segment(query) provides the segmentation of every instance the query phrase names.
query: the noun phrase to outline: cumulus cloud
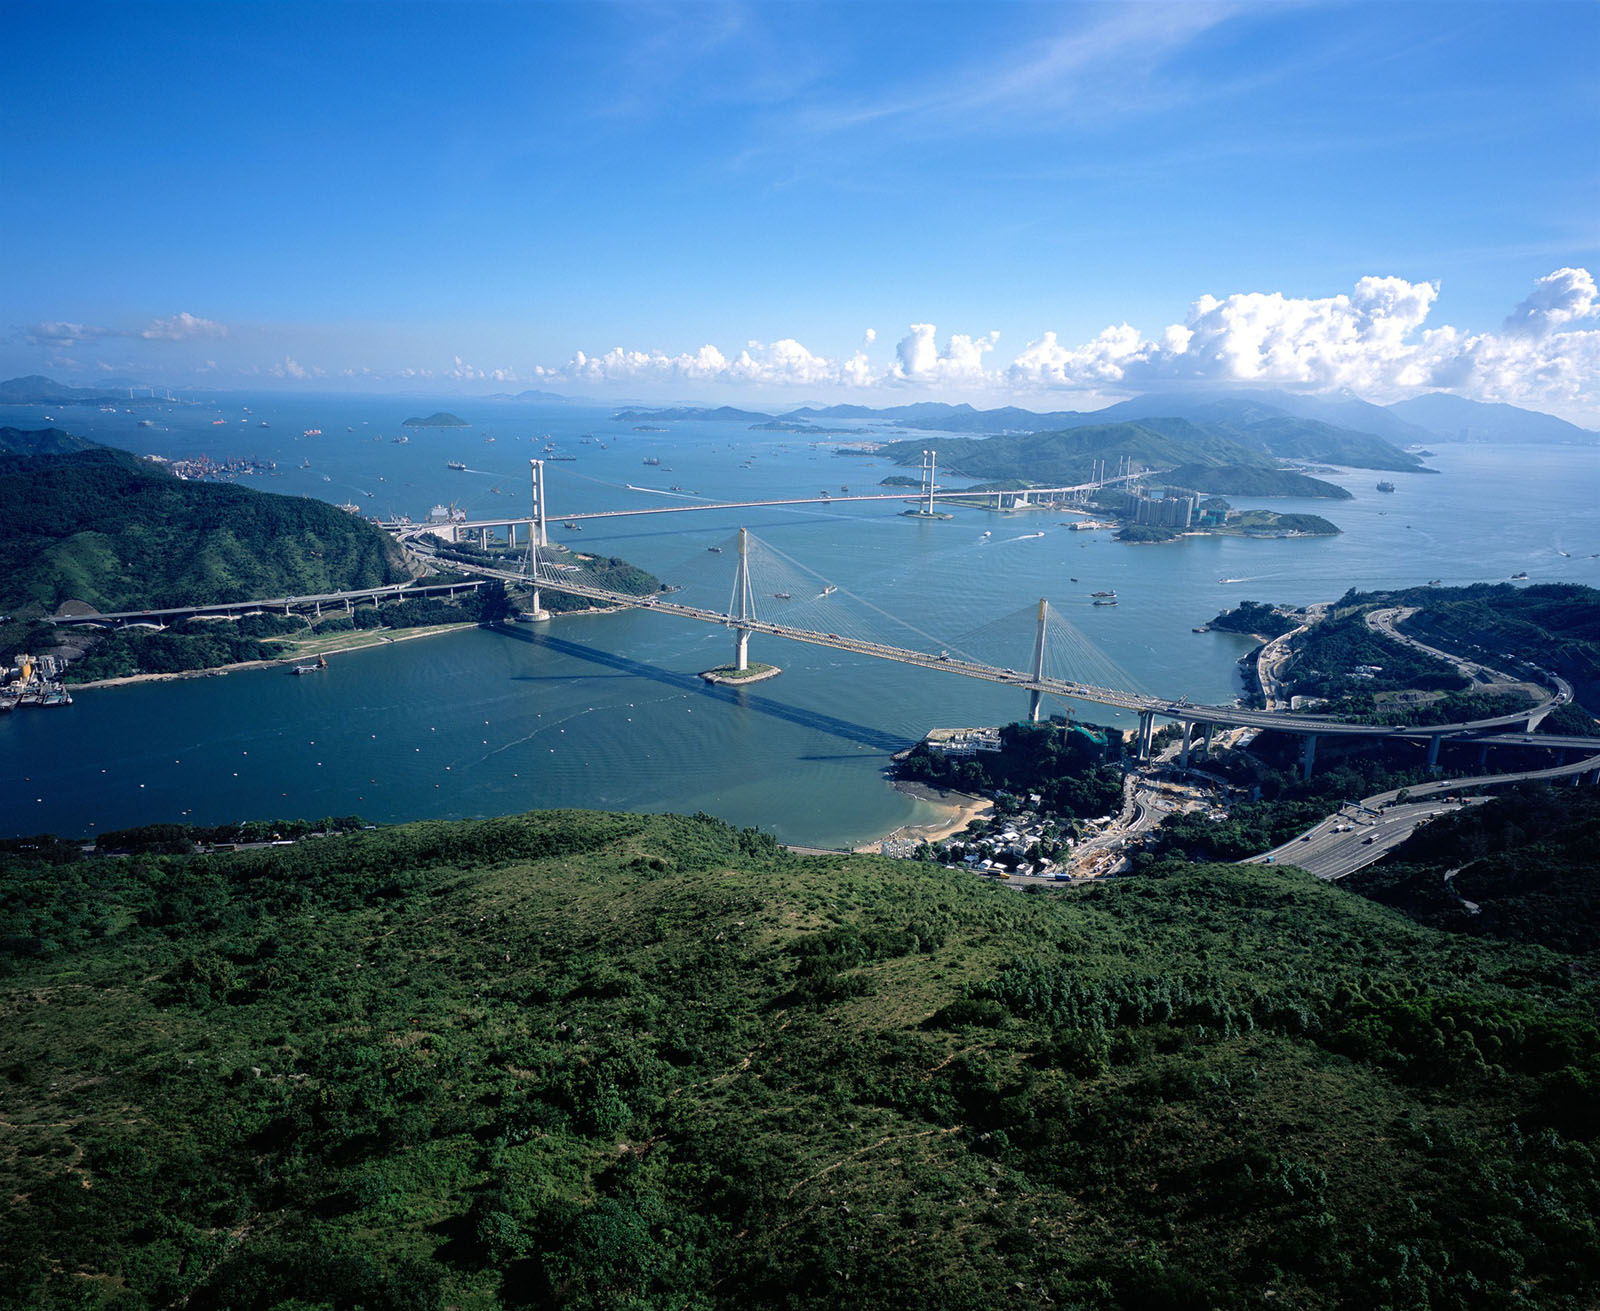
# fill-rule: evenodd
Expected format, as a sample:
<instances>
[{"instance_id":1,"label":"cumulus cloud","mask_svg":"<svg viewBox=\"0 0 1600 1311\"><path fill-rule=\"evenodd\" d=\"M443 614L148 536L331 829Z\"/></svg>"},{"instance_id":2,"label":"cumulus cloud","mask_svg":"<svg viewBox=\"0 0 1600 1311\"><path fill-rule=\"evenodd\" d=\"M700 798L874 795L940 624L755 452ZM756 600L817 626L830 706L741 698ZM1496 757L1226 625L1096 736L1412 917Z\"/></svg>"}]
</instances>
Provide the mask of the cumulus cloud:
<instances>
[{"instance_id":1,"label":"cumulus cloud","mask_svg":"<svg viewBox=\"0 0 1600 1311\"><path fill-rule=\"evenodd\" d=\"M138 334L142 339L157 341L180 341L198 338L218 338L227 336L228 329L222 324L184 312L168 318L154 320Z\"/></svg>"},{"instance_id":2,"label":"cumulus cloud","mask_svg":"<svg viewBox=\"0 0 1600 1311\"><path fill-rule=\"evenodd\" d=\"M752 341L732 356L709 344L682 354L614 348L597 356L578 351L565 365L532 369L538 381L575 384L732 382L766 387L919 388L950 391L1114 393L1185 382L1265 384L1310 390L1348 389L1380 402L1428 389L1446 389L1477 399L1587 412L1600 411L1600 330L1581 323L1600 314L1600 295L1590 271L1569 267L1542 277L1497 333L1473 333L1448 325L1426 326L1441 291L1437 283L1390 276L1363 276L1349 291L1322 297L1297 297L1269 291L1200 296L1183 319L1149 336L1124 321L1074 345L1052 330L1027 343L1008 363L993 360L1000 334L951 334L942 341L933 323L911 324L887 361L869 355L877 333L867 330L863 347L848 356L820 356L790 337L768 344Z\"/></svg>"},{"instance_id":3,"label":"cumulus cloud","mask_svg":"<svg viewBox=\"0 0 1600 1311\"><path fill-rule=\"evenodd\" d=\"M274 377L280 378L303 379L309 376L308 370L296 360L286 354L281 361L275 363L268 369L268 373Z\"/></svg>"},{"instance_id":4,"label":"cumulus cloud","mask_svg":"<svg viewBox=\"0 0 1600 1311\"><path fill-rule=\"evenodd\" d=\"M1540 279L1532 292L1505 321L1502 329L1510 335L1542 337L1559 330L1576 319L1588 317L1596 312L1597 290L1595 281L1589 270L1569 267L1560 269Z\"/></svg>"}]
</instances>

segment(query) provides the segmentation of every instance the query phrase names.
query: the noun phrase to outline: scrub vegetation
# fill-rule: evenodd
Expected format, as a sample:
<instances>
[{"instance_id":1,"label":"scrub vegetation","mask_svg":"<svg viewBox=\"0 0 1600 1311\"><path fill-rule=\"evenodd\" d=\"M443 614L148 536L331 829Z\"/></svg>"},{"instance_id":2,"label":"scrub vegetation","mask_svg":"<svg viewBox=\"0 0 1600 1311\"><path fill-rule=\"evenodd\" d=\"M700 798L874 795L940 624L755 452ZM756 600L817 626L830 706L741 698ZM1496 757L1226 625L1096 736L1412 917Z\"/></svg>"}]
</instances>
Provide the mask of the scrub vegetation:
<instances>
[{"instance_id":1,"label":"scrub vegetation","mask_svg":"<svg viewBox=\"0 0 1600 1311\"><path fill-rule=\"evenodd\" d=\"M478 822L417 824L221 854L178 854L184 835L118 835L126 855L89 857L72 844L13 841L0 859L0 1092L0 1304L9 1308L610 1307L1589 1307L1600 1297L1595 1092L1600 1073L1593 956L1447 934L1289 869L1153 863L1143 876L1030 897L912 861L801 857L709 818L554 812Z\"/></svg>"}]
</instances>

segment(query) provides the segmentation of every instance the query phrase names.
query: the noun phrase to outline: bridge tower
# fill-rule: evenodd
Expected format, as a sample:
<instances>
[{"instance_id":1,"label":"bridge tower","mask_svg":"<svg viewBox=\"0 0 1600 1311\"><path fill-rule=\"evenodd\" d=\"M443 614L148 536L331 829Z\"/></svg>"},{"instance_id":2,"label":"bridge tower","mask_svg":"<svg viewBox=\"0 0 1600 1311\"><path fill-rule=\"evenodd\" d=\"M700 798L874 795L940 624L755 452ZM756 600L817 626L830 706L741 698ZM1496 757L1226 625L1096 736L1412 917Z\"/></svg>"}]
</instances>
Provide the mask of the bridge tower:
<instances>
[{"instance_id":1,"label":"bridge tower","mask_svg":"<svg viewBox=\"0 0 1600 1311\"><path fill-rule=\"evenodd\" d=\"M751 629L741 624L754 616L747 556L747 530L741 526L739 533L738 560L732 600L730 606L730 618L735 631L735 641L733 667L736 672L748 671L748 648Z\"/></svg>"},{"instance_id":2,"label":"bridge tower","mask_svg":"<svg viewBox=\"0 0 1600 1311\"><path fill-rule=\"evenodd\" d=\"M538 532L530 532L526 561L526 567L531 589L530 606L527 617L534 621L543 621L551 619L551 615L543 606L539 583L540 565L538 549L541 541Z\"/></svg>"},{"instance_id":3,"label":"bridge tower","mask_svg":"<svg viewBox=\"0 0 1600 1311\"><path fill-rule=\"evenodd\" d=\"M531 540L535 546L548 546L546 519L544 472L544 461L530 458L532 503L532 523L530 527Z\"/></svg>"},{"instance_id":4,"label":"bridge tower","mask_svg":"<svg viewBox=\"0 0 1600 1311\"><path fill-rule=\"evenodd\" d=\"M936 462L936 449L925 449L922 453L923 458L922 467L924 513L929 516L934 515L934 501Z\"/></svg>"},{"instance_id":5,"label":"bridge tower","mask_svg":"<svg viewBox=\"0 0 1600 1311\"><path fill-rule=\"evenodd\" d=\"M1037 682L1043 678L1046 641L1046 628L1049 611L1048 602L1044 597L1039 600L1037 628L1033 653L1031 672L1033 680ZM1036 687L1030 691L1029 712L1030 721L1036 723L1041 720L1043 692Z\"/></svg>"}]
</instances>

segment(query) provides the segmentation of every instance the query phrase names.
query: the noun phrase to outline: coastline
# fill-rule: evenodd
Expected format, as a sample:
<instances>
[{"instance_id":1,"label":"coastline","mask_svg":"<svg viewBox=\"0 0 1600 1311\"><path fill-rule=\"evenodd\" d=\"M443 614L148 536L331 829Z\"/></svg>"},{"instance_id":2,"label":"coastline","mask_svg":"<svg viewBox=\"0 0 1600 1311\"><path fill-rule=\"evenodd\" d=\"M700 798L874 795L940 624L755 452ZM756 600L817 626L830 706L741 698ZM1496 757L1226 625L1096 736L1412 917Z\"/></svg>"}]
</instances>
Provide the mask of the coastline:
<instances>
[{"instance_id":1,"label":"coastline","mask_svg":"<svg viewBox=\"0 0 1600 1311\"><path fill-rule=\"evenodd\" d=\"M853 846L851 852L857 854L878 854L882 843L900 839L922 842L936 842L961 831L974 819L992 813L993 801L983 797L908 780L895 780L891 783L895 790L917 801L944 811L943 815L931 821L901 825L881 836Z\"/></svg>"},{"instance_id":2,"label":"coastline","mask_svg":"<svg viewBox=\"0 0 1600 1311\"><path fill-rule=\"evenodd\" d=\"M353 635L358 639L341 644L334 638L329 644L311 643L296 653L275 659L250 661L202 669L155 673L146 673L68 684L70 692L126 686L142 683L226 676L234 672L288 666L322 655L336 654L433 636L477 626L475 622L427 626L409 630L373 630Z\"/></svg>"}]
</instances>

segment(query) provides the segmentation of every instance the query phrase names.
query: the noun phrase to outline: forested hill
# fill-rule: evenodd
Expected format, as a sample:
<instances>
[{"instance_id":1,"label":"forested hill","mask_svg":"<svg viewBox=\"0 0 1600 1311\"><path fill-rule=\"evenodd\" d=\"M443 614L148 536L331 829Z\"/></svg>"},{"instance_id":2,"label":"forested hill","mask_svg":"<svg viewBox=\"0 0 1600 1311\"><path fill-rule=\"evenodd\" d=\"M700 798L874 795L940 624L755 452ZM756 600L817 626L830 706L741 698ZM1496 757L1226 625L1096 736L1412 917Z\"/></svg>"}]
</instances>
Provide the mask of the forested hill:
<instances>
[{"instance_id":1,"label":"forested hill","mask_svg":"<svg viewBox=\"0 0 1600 1311\"><path fill-rule=\"evenodd\" d=\"M983 480L1022 479L1045 487L1088 481L1102 460L1112 467L1125 455L1138 464L1167 469L1204 470L1207 492L1259 495L1318 496L1341 499L1350 494L1335 484L1279 469L1276 458L1237 440L1234 436L1180 419L1084 426L1056 432L976 438L939 439L939 468ZM882 451L901 465L918 464L928 439L887 444Z\"/></svg>"},{"instance_id":2,"label":"forested hill","mask_svg":"<svg viewBox=\"0 0 1600 1311\"><path fill-rule=\"evenodd\" d=\"M179 480L152 463L106 447L55 455L0 455L0 609L23 620L54 612L66 600L80 600L104 612L302 594L396 583L409 577L395 545L374 526L319 500L262 493L243 486Z\"/></svg>"},{"instance_id":3,"label":"forested hill","mask_svg":"<svg viewBox=\"0 0 1600 1311\"><path fill-rule=\"evenodd\" d=\"M227 854L185 855L182 832L122 833L107 857L40 840L0 848L0 1073L7 1147L0 1159L0 1307L11 1308L482 1308L984 1308L1589 1308L1600 1298L1595 958L1446 935L1286 867L1174 865L1057 894L1022 896L962 872L872 857L802 858L707 818L556 813L343 834Z\"/></svg>"}]
</instances>

